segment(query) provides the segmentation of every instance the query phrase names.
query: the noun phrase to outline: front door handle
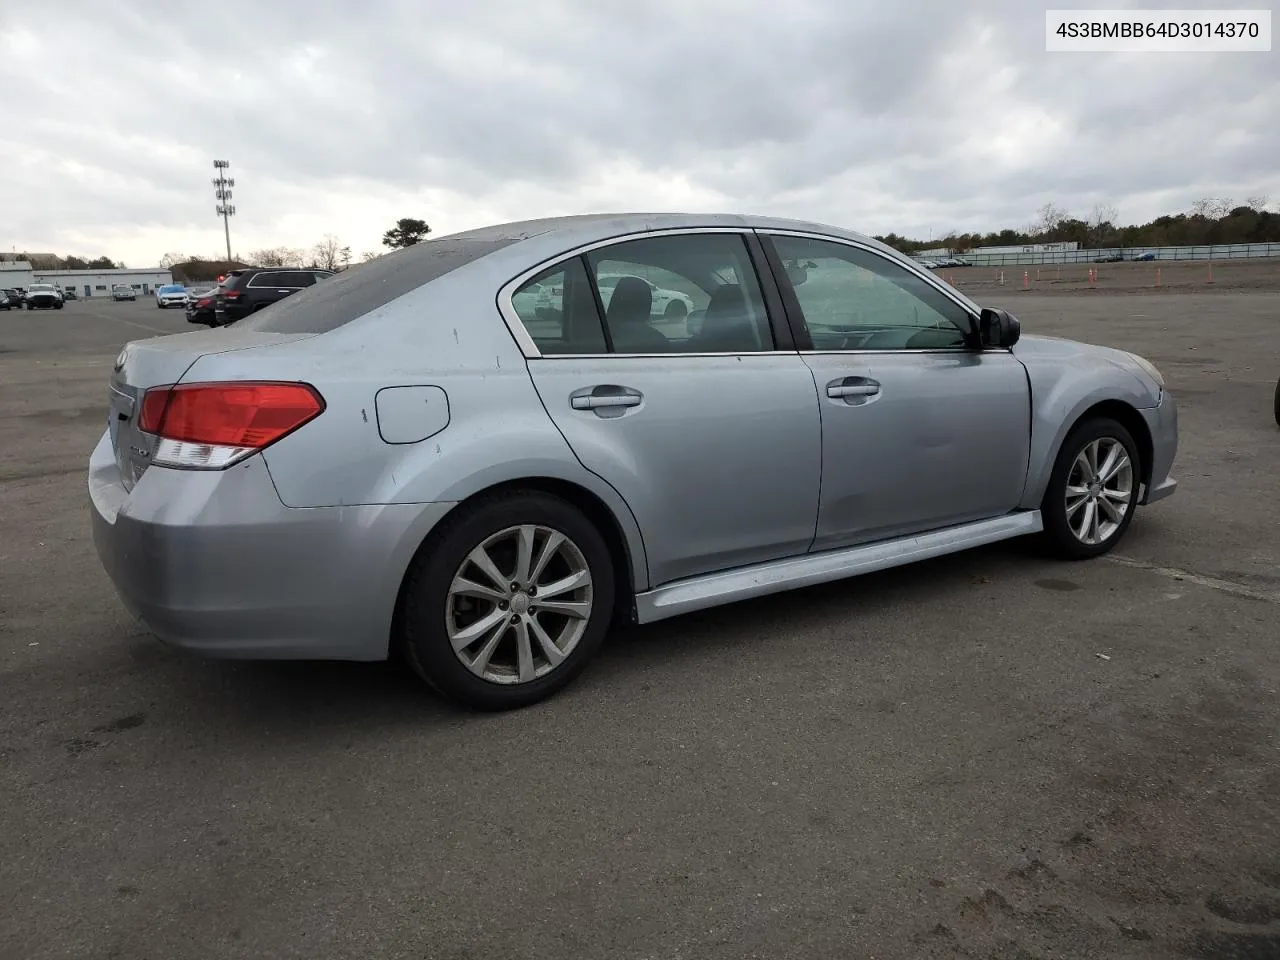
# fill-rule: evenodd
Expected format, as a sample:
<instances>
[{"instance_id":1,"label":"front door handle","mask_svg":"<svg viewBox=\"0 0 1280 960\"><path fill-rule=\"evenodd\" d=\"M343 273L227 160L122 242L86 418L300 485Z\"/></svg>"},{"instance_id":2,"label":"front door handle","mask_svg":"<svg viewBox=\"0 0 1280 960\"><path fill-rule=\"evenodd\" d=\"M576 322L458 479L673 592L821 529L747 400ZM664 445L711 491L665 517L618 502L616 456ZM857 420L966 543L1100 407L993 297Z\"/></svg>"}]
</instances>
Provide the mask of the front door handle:
<instances>
[{"instance_id":1,"label":"front door handle","mask_svg":"<svg viewBox=\"0 0 1280 960\"><path fill-rule=\"evenodd\" d=\"M828 383L826 390L828 397L835 399L843 399L864 398L879 395L881 387L879 383L869 378L850 376Z\"/></svg>"},{"instance_id":2,"label":"front door handle","mask_svg":"<svg viewBox=\"0 0 1280 960\"><path fill-rule=\"evenodd\" d=\"M602 385L575 392L570 399L572 408L578 410L591 410L602 416L619 416L627 409L639 406L643 398L640 392L627 387L612 385Z\"/></svg>"}]
</instances>

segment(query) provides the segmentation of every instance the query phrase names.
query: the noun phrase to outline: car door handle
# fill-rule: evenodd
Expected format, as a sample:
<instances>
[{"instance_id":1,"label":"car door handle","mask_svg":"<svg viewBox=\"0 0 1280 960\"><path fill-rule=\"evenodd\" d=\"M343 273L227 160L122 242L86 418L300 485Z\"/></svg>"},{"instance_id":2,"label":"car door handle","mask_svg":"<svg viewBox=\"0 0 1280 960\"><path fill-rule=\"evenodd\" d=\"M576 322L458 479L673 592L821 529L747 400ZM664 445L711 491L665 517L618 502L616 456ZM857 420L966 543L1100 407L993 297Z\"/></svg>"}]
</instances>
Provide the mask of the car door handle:
<instances>
[{"instance_id":1,"label":"car door handle","mask_svg":"<svg viewBox=\"0 0 1280 960\"><path fill-rule=\"evenodd\" d=\"M832 382L827 385L827 396L834 399L842 399L874 396L880 394L880 383L865 378L849 377L839 381Z\"/></svg>"},{"instance_id":2,"label":"car door handle","mask_svg":"<svg viewBox=\"0 0 1280 960\"><path fill-rule=\"evenodd\" d=\"M642 401L641 394L634 392L599 394L594 393L575 395L571 397L571 404L574 409L583 410L592 410L604 408L625 408L639 406Z\"/></svg>"}]
</instances>

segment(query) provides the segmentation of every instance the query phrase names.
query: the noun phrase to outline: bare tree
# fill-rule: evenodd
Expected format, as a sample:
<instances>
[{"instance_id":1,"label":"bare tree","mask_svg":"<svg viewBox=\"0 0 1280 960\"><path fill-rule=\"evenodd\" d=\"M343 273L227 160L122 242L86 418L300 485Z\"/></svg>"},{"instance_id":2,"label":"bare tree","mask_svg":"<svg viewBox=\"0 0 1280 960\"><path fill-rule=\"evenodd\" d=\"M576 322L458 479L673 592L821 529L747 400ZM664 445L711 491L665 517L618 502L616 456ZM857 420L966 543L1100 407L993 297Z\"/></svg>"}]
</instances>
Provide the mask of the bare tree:
<instances>
[{"instance_id":1,"label":"bare tree","mask_svg":"<svg viewBox=\"0 0 1280 960\"><path fill-rule=\"evenodd\" d=\"M305 258L305 252L295 248L283 247L260 249L249 254L247 262L258 267L299 267L303 265Z\"/></svg>"},{"instance_id":2,"label":"bare tree","mask_svg":"<svg viewBox=\"0 0 1280 960\"><path fill-rule=\"evenodd\" d=\"M1208 197L1195 200L1191 208L1192 217L1200 217L1208 219L1220 219L1228 214L1232 208L1233 201L1229 198L1219 198Z\"/></svg>"},{"instance_id":3,"label":"bare tree","mask_svg":"<svg viewBox=\"0 0 1280 960\"><path fill-rule=\"evenodd\" d=\"M361 254L361 262L367 263L381 256L380 252L372 251L367 251Z\"/></svg>"},{"instance_id":4,"label":"bare tree","mask_svg":"<svg viewBox=\"0 0 1280 960\"><path fill-rule=\"evenodd\" d=\"M1269 203L1269 195L1262 194L1251 197L1246 200L1246 205L1256 212L1260 213L1266 211Z\"/></svg>"},{"instance_id":5,"label":"bare tree","mask_svg":"<svg viewBox=\"0 0 1280 960\"><path fill-rule=\"evenodd\" d=\"M161 258L158 265L163 268L171 268L177 264L187 262L189 258L184 254L177 252L167 252Z\"/></svg>"},{"instance_id":6,"label":"bare tree","mask_svg":"<svg viewBox=\"0 0 1280 960\"><path fill-rule=\"evenodd\" d=\"M327 234L313 248L316 265L321 269L336 271L340 265L343 248L336 237L331 234Z\"/></svg>"},{"instance_id":7,"label":"bare tree","mask_svg":"<svg viewBox=\"0 0 1280 960\"><path fill-rule=\"evenodd\" d=\"M1091 228L1096 230L1106 223L1114 225L1118 216L1118 210L1113 204L1100 202L1094 205L1088 222Z\"/></svg>"},{"instance_id":8,"label":"bare tree","mask_svg":"<svg viewBox=\"0 0 1280 960\"><path fill-rule=\"evenodd\" d=\"M261 267L278 267L284 265L281 250L277 248L266 248L250 252L247 258L248 262L254 266Z\"/></svg>"},{"instance_id":9,"label":"bare tree","mask_svg":"<svg viewBox=\"0 0 1280 960\"><path fill-rule=\"evenodd\" d=\"M1067 211L1058 207L1052 203L1047 203L1037 211L1038 218L1037 225L1038 230L1046 235L1051 234L1070 218Z\"/></svg>"},{"instance_id":10,"label":"bare tree","mask_svg":"<svg viewBox=\"0 0 1280 960\"><path fill-rule=\"evenodd\" d=\"M341 248L338 259L343 270L350 266L352 258L352 251L349 245Z\"/></svg>"},{"instance_id":11,"label":"bare tree","mask_svg":"<svg viewBox=\"0 0 1280 960\"><path fill-rule=\"evenodd\" d=\"M1089 230L1095 245L1102 246L1109 235L1114 232L1118 215L1117 207L1109 203L1099 202L1094 205L1088 221Z\"/></svg>"}]
</instances>

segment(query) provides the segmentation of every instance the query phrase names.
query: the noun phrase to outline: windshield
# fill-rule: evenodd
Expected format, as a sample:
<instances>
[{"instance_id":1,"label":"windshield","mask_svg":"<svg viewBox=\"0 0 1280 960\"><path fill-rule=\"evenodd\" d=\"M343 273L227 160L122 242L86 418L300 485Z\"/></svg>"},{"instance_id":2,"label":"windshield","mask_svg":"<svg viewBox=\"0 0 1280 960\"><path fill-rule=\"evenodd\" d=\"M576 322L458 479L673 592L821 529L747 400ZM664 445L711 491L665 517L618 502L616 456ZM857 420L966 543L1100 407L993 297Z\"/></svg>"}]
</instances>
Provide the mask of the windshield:
<instances>
[{"instance_id":1,"label":"windshield","mask_svg":"<svg viewBox=\"0 0 1280 960\"><path fill-rule=\"evenodd\" d=\"M32 284L28 289L33 292L37 292L54 291L55 289L52 285L44 284Z\"/></svg>"}]
</instances>

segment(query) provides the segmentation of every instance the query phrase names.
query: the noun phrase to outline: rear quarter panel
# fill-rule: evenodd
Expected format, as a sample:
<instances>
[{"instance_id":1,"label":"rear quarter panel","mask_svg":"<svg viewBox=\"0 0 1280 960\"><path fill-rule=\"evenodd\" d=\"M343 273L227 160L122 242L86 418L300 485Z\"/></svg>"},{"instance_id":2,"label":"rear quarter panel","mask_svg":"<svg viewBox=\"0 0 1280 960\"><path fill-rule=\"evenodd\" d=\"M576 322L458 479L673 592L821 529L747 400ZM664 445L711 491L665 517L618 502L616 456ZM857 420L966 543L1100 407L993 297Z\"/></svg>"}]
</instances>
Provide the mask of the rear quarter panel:
<instances>
[{"instance_id":1,"label":"rear quarter panel","mask_svg":"<svg viewBox=\"0 0 1280 960\"><path fill-rule=\"evenodd\" d=\"M526 362L496 309L495 293L511 275L478 261L393 301L340 328L293 344L201 357L184 376L185 381L230 378L303 380L314 385L325 399L326 409L318 418L265 450L263 456L283 504L300 508L379 504L427 504L460 501L496 485L531 478L547 478L573 483L590 491L610 509L626 540L632 558L637 589L647 589L647 569L641 533L627 504L613 488L582 466L546 412L530 378ZM435 386L448 396L447 426L415 443L387 443L378 429L376 395L380 389L401 386Z\"/></svg>"},{"instance_id":2,"label":"rear quarter panel","mask_svg":"<svg viewBox=\"0 0 1280 960\"><path fill-rule=\"evenodd\" d=\"M1160 391L1136 372L1125 353L1105 347L1046 337L1025 337L1014 347L1014 353L1028 371L1032 400L1031 451L1027 481L1020 506L1027 509L1037 508L1042 500L1055 459L1068 433L1091 407L1106 401L1120 401L1138 410L1156 406L1160 399Z\"/></svg>"}]
</instances>

